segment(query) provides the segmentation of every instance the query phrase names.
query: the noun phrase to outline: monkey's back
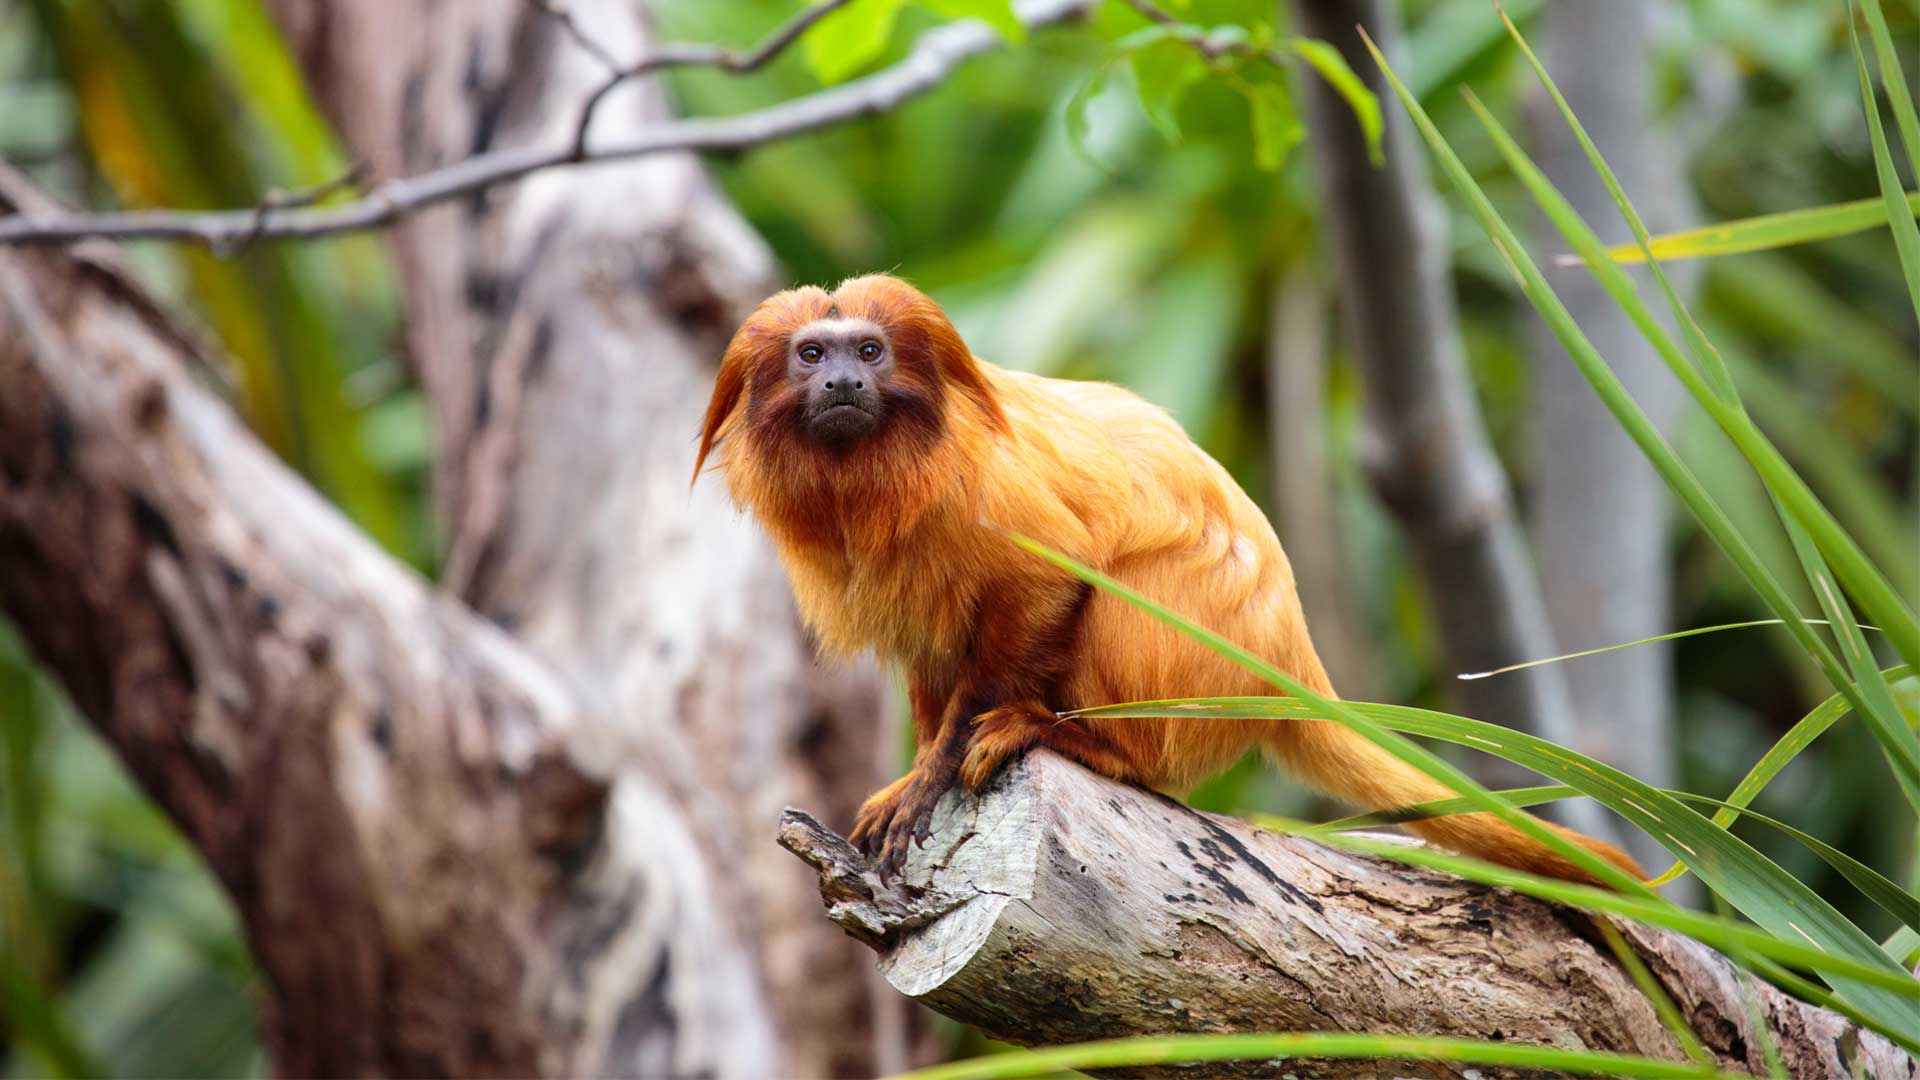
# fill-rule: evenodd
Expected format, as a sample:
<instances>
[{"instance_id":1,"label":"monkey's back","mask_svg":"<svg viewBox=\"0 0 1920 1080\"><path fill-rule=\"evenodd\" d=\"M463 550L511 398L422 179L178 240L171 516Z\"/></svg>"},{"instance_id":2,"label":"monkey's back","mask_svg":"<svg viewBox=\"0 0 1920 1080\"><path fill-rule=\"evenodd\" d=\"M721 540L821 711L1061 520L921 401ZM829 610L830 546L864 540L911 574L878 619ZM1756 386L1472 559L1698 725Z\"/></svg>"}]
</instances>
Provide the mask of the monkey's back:
<instances>
[{"instance_id":1,"label":"monkey's back","mask_svg":"<svg viewBox=\"0 0 1920 1080\"><path fill-rule=\"evenodd\" d=\"M1021 479L1049 478L1053 497L1017 496L1015 505L1055 504L1072 508L1077 528L1061 528L1054 514L1037 514L1023 522L1003 513L1005 524L1081 559L1276 665L1319 692L1332 691L1310 641L1288 561L1267 518L1225 470L1190 438L1166 412L1122 387L991 369L1019 447L1009 463ZM1085 610L1068 676L1063 682L1061 708L1163 698L1277 693L1271 686L1195 641L1111 595L1095 594ZM1166 789L1183 789L1232 762L1258 738L1267 722L1139 719L1093 721L1103 733L1127 744L1143 768L1140 780Z\"/></svg>"}]
</instances>

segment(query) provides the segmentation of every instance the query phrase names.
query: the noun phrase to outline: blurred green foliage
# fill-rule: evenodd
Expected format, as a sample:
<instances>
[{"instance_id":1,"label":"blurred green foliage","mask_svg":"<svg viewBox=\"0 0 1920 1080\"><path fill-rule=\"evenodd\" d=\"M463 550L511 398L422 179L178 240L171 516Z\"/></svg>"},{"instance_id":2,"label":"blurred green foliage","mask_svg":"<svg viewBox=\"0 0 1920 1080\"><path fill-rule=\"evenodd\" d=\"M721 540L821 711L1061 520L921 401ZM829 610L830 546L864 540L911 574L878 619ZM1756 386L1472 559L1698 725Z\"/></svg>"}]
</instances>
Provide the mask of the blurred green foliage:
<instances>
[{"instance_id":1,"label":"blurred green foliage","mask_svg":"<svg viewBox=\"0 0 1920 1080\"><path fill-rule=\"evenodd\" d=\"M1264 359L1277 280L1322 266L1315 197L1290 102L1312 67L1248 61L1222 76L1177 39L1110 2L1094 29L1051 31L969 63L946 86L887 115L714 164L724 188L798 281L826 282L878 268L904 273L939 298L980 354L1013 367L1122 382L1165 406L1264 503L1269 490ZM230 911L198 861L7 634L0 635L0 1066L9 1075L255 1075L265 1068L247 996L253 976ZM0 154L72 203L233 207L335 178L346 164L256 0L0 0ZM423 408L402 372L394 276L376 236L257 247L230 258L149 245L133 254L161 295L197 314L232 356L233 401L264 438L393 552L430 571L434 545L423 491L428 441ZM1880 229L1795 248L1708 261L1697 307L1761 422L1910 601L1920 589L1920 346L1889 237ZM1673 4L1661 28L1657 91L1667 120L1685 133L1703 221L1863 199L1877 190L1841 6L1780 0L1694 0ZM1824 694L1816 670L1775 630L1687 638L1674 651L1683 788L1723 794L1772 740ZM1452 673L1436 669L1432 630L1401 545L1358 468L1359 400L1353 374L1336 354L1326 392L1341 540L1359 567L1353 594L1390 700L1439 705ZM1517 131L1529 80L1484 0L1408 0L1411 85L1512 222L1535 220L1452 88L1466 81ZM749 77L686 71L669 83L684 113L721 115L790 97L888 61L929 25L963 11L994 18L1001 0L860 0L816 29L820 37ZM1844 722L1783 774L1756 805L1884 870L1911 875L1911 838L1883 825L1894 787L1867 732ZM1566 360L1531 353L1533 316L1477 228L1459 218L1452 229L1466 343L1492 432L1525 496L1526 383L1533 364ZM1800 577L1762 489L1710 423L1689 419L1682 452L1785 581ZM1675 517L1673 628L1753 618L1765 613L1691 524ZM792 16L798 0L655 0L669 38L745 44ZM1244 765L1196 794L1205 806L1300 813L1306 804L1267 769ZM1262 45L1289 41L1265 0L1190 0L1166 5L1191 27L1240 26ZM1892 927L1804 849L1744 828L1742 834L1872 929ZM1915 0L1885 4L1908 71L1920 70ZM1506 4L1523 21L1541 4Z\"/></svg>"}]
</instances>

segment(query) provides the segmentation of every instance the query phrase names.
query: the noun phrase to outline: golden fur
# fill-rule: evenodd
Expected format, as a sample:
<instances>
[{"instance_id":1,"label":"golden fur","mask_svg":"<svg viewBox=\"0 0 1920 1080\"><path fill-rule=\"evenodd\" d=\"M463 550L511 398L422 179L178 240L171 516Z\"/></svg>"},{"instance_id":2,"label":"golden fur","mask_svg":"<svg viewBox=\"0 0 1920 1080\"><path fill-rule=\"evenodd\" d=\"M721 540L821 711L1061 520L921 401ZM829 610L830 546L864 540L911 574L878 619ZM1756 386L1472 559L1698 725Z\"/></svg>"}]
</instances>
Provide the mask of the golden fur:
<instances>
[{"instance_id":1,"label":"golden fur","mask_svg":"<svg viewBox=\"0 0 1920 1080\"><path fill-rule=\"evenodd\" d=\"M734 498L766 527L789 573L800 611L826 650L849 655L869 648L906 671L920 748L915 770L868 802L855 838L885 848L896 864L936 798L954 779L978 787L1012 754L1047 745L1115 778L1178 793L1230 765L1257 744L1296 777L1361 807L1377 809L1450 796L1452 791L1333 722L1057 718L1059 711L1131 700L1274 693L1264 681L1111 595L1094 592L1006 540L1004 531L1022 533L1118 579L1260 655L1319 693L1333 692L1310 640L1288 561L1264 513L1164 411L1113 385L1055 379L1003 369L973 357L936 304L897 278L870 276L847 281L833 293L810 287L772 296L741 327L724 359L702 439L701 460L713 451ZM880 432L848 449L824 448L797 434L788 416L795 404L783 380L787 340L811 321L842 316L868 319L886 331L897 351L900 405ZM1410 826L1440 844L1513 866L1585 882L1588 874L1489 815L1461 815ZM1605 844L1567 833L1614 863L1639 874L1631 859Z\"/></svg>"}]
</instances>

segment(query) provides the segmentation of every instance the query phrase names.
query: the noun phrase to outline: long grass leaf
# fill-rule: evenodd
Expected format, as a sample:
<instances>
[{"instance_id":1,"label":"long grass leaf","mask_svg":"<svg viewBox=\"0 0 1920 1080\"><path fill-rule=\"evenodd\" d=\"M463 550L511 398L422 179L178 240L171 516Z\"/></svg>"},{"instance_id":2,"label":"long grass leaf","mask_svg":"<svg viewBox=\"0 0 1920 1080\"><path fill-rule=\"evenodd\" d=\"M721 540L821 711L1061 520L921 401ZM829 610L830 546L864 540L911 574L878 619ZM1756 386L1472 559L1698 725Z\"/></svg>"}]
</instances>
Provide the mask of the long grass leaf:
<instances>
[{"instance_id":1,"label":"long grass leaf","mask_svg":"<svg viewBox=\"0 0 1920 1080\"><path fill-rule=\"evenodd\" d=\"M1683 359L1664 330L1639 301L1630 282L1580 218L1493 117L1469 94L1467 99L1507 159L1562 234L1573 243L1597 279L1635 323L1676 376L1755 467L1769 491L1814 536L1851 591L1886 630L1897 651L1909 664L1920 663L1920 621L1745 413L1726 365L1685 307L1657 260L1651 260L1652 271L1713 385L1710 390L1698 371ZM1544 301L1565 318L1554 318L1545 307L1542 311L1571 354L1575 350L1567 335L1585 340L1517 241L1468 177L1467 186L1483 224L1510 248L1506 253L1538 307ZM1650 239L1609 167L1516 27L1509 20L1508 29L1575 134L1643 248ZM1822 660L1837 688L1842 685L1829 657ZM1435 129L1428 141L1439 154L1444 144ZM1799 617L1790 606L1775 612L1791 621ZM1802 626L1796 635L1807 646L1813 635ZM1912 219L1893 224L1914 228Z\"/></svg>"},{"instance_id":2,"label":"long grass leaf","mask_svg":"<svg viewBox=\"0 0 1920 1080\"><path fill-rule=\"evenodd\" d=\"M1666 262L1769 250L1844 236L1888 225L1885 200L1876 197L1830 205L1768 214L1650 236L1644 248L1639 242L1614 245L1606 250L1611 259L1626 266L1647 261L1649 252L1654 259ZM1908 211L1920 217L1920 191L1907 193ZM1558 265L1579 265L1579 256L1568 254L1555 258Z\"/></svg>"},{"instance_id":3,"label":"long grass leaf","mask_svg":"<svg viewBox=\"0 0 1920 1080\"><path fill-rule=\"evenodd\" d=\"M1920 899L1847 853L1791 825L1742 806L1736 807L1729 802L1682 791L1662 789L1665 794L1684 802L1718 807L1730 817L1744 816L1788 836L1819 857L1869 899L1903 923L1920 931ZM1423 802L1383 812L1353 816L1313 826L1305 835L1316 836L1322 832L1344 832L1471 812L1474 807L1458 798ZM1567 784L1494 791L1516 809L1582 796L1582 791ZM1257 823L1265 823L1261 814L1241 815Z\"/></svg>"},{"instance_id":4,"label":"long grass leaf","mask_svg":"<svg viewBox=\"0 0 1920 1080\"><path fill-rule=\"evenodd\" d=\"M1655 260L1652 266L1716 386L1708 387L1700 372L1681 355L1672 340L1638 298L1624 274L1601 250L1598 239L1492 115L1470 94L1467 101L1536 202L1578 251L1601 283L1761 475L1777 504L1795 508L1780 511L1793 547L1841 641L1850 671L1844 674L1834 653L1818 638L1772 577L1757 563L1747 575L1771 607L1787 620L1788 629L1818 660L1834 686L1858 699L1854 702L1872 726L1909 800L1920 809L1920 744L1899 720L1874 663L1860 660L1865 646L1850 610L1832 582L1825 557L1849 561L1855 568L1856 596L1877 608L1894 628L1889 634L1898 649L1906 637L1920 635L1920 624L1752 422L1733 391L1732 377L1691 318ZM1525 254L1517 249L1511 253L1529 287L1529 292L1572 352L1576 340L1591 354L1591 348ZM1595 149L1591 155L1637 235L1644 243L1645 231ZM1506 229L1489 207L1490 231ZM1816 547L1808 535L1816 533L1828 536L1828 544ZM1535 70L1560 101L1542 67ZM1593 147L1573 120L1583 145ZM1908 648L1920 648L1920 641L1904 641Z\"/></svg>"},{"instance_id":5,"label":"long grass leaf","mask_svg":"<svg viewBox=\"0 0 1920 1080\"><path fill-rule=\"evenodd\" d=\"M1881 81L1899 128L1913 176L1920 182L1920 118L1886 23L1879 0L1861 0L1861 7L1867 21L1880 69Z\"/></svg>"},{"instance_id":6,"label":"long grass leaf","mask_svg":"<svg viewBox=\"0 0 1920 1080\"><path fill-rule=\"evenodd\" d=\"M1920 319L1920 224L1904 213L1904 194L1880 118L1878 104L1852 15L1852 6L1850 1L1848 26L1875 164L1875 170L1916 319Z\"/></svg>"},{"instance_id":7,"label":"long grass leaf","mask_svg":"<svg viewBox=\"0 0 1920 1080\"><path fill-rule=\"evenodd\" d=\"M1662 986L1649 970L1637 952L1628 943L1615 925L1609 920L1594 920L1611 950L1686 1056L1705 1072L1715 1069L1714 1059Z\"/></svg>"},{"instance_id":8,"label":"long grass leaf","mask_svg":"<svg viewBox=\"0 0 1920 1080\"><path fill-rule=\"evenodd\" d=\"M1095 586L1122 599L1288 693L1293 699L1313 705L1321 717L1341 723L1477 804L1477 808L1502 819L1610 885L1657 902L1666 902L1638 879L1577 844L1571 842L1532 817L1508 807L1461 770L1413 742L1386 729L1347 703L1320 695L1271 664L1211 630L1198 625L1117 580L1025 536L1008 534L1012 543Z\"/></svg>"},{"instance_id":9,"label":"long grass leaf","mask_svg":"<svg viewBox=\"0 0 1920 1080\"><path fill-rule=\"evenodd\" d=\"M1619 916L1675 931L1724 951L1739 949L1792 967L1815 971L1878 988L1899 1002L1907 1023L1893 1026L1903 1044L1920 1045L1909 1028L1916 1006L1907 1003L1920 1000L1920 981L1900 970L1876 943L1875 951L1884 964L1835 953L1806 942L1803 937L1778 935L1733 919L1691 911L1589 886L1536 875L1403 840L1342 834L1322 841L1333 846L1427 868L1449 872L1465 878L1588 911Z\"/></svg>"},{"instance_id":10,"label":"long grass leaf","mask_svg":"<svg viewBox=\"0 0 1920 1080\"><path fill-rule=\"evenodd\" d=\"M1570 1075L1634 1078L1640 1080L1699 1078L1706 1080L1749 1080L1737 1074L1703 1068L1696 1063L1666 1061L1615 1053L1453 1038L1334 1032L1294 1032L1266 1034L1195 1034L1138 1036L1040 1049L1007 1051L899 1074L893 1080L1009 1080L1057 1075L1061 1070L1090 1070L1239 1061L1266 1061L1302 1058L1440 1061L1534 1070Z\"/></svg>"},{"instance_id":11,"label":"long grass leaf","mask_svg":"<svg viewBox=\"0 0 1920 1080\"><path fill-rule=\"evenodd\" d=\"M1485 671L1457 674L1456 679L1463 681L1477 680L1535 667L1598 655L1645 645L1731 630L1785 625L1785 619L1759 619L1701 627L1666 633L1645 638L1513 664ZM1826 625L1825 620L1803 620L1811 624Z\"/></svg>"},{"instance_id":12,"label":"long grass leaf","mask_svg":"<svg viewBox=\"0 0 1920 1080\"><path fill-rule=\"evenodd\" d=\"M1346 702L1345 708L1393 731L1445 740L1486 752L1581 790L1664 844L1708 885L1748 917L1777 935L1806 940L1834 953L1870 964L1887 959L1878 945L1823 898L1745 842L1671 796L1609 765L1526 733L1467 718L1407 706ZM1126 704L1074 711L1078 717L1117 716L1326 719L1325 711L1297 698L1226 697ZM1870 986L1850 982L1841 991L1867 1014L1920 1040L1920 1011L1892 999Z\"/></svg>"}]
</instances>

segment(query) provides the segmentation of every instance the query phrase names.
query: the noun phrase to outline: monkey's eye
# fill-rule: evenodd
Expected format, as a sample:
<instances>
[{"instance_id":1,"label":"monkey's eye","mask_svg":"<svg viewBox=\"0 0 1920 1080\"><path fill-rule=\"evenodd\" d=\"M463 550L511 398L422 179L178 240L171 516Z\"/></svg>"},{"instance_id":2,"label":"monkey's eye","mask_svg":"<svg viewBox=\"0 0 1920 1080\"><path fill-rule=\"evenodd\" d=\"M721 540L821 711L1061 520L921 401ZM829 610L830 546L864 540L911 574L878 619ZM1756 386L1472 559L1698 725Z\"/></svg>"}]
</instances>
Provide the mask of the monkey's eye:
<instances>
[{"instance_id":1,"label":"monkey's eye","mask_svg":"<svg viewBox=\"0 0 1920 1080\"><path fill-rule=\"evenodd\" d=\"M822 348L816 344L808 343L800 347L798 354L803 363L814 364L821 362L824 354Z\"/></svg>"},{"instance_id":2,"label":"monkey's eye","mask_svg":"<svg viewBox=\"0 0 1920 1080\"><path fill-rule=\"evenodd\" d=\"M865 360L871 362L876 361L880 358L882 350L877 342L870 340L861 344L859 348L859 355Z\"/></svg>"}]
</instances>

